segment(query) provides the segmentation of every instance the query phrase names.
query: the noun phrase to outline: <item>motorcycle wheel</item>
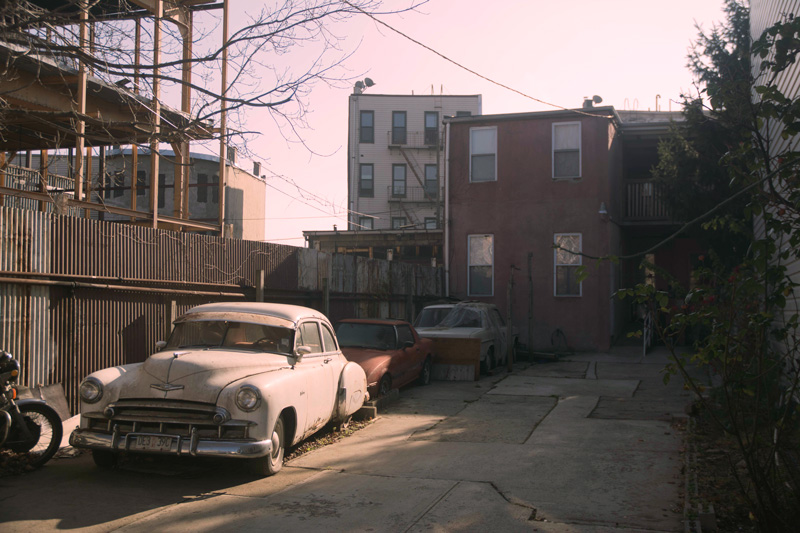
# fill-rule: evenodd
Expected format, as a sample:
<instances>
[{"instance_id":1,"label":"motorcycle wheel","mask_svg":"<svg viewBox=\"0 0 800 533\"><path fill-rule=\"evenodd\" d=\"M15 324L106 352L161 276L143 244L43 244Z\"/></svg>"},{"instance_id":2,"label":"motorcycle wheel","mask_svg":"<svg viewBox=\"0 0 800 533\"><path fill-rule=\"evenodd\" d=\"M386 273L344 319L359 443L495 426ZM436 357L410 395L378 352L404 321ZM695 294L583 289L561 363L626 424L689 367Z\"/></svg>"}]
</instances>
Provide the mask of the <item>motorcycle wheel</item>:
<instances>
[{"instance_id":1,"label":"motorcycle wheel","mask_svg":"<svg viewBox=\"0 0 800 533\"><path fill-rule=\"evenodd\" d=\"M6 443L7 447L16 453L27 453L29 464L36 468L42 465L52 458L58 450L62 441L63 431L62 421L56 412L50 407L44 404L33 403L20 405L19 409L33 438L26 439L20 430L12 426L12 432Z\"/></svg>"}]
</instances>

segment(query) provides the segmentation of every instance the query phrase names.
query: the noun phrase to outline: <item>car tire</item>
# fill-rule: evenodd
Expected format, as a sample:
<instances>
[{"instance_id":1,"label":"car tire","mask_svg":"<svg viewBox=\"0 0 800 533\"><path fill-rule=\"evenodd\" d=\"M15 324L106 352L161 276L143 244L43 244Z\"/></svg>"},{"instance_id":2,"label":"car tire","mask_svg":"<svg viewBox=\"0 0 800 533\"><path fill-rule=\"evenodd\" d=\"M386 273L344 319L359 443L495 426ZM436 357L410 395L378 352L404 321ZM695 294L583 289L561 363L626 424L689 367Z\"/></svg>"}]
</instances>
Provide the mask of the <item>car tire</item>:
<instances>
[{"instance_id":1,"label":"car tire","mask_svg":"<svg viewBox=\"0 0 800 533\"><path fill-rule=\"evenodd\" d=\"M266 456L251 460L251 470L257 475L265 477L274 475L282 469L285 451L285 432L283 418L279 417L276 422L272 432L272 442L273 444L271 453Z\"/></svg>"},{"instance_id":2,"label":"car tire","mask_svg":"<svg viewBox=\"0 0 800 533\"><path fill-rule=\"evenodd\" d=\"M419 380L419 384L423 386L429 385L431 380L432 362L431 357L427 356L424 362L420 373Z\"/></svg>"},{"instance_id":3,"label":"car tire","mask_svg":"<svg viewBox=\"0 0 800 533\"><path fill-rule=\"evenodd\" d=\"M378 390L378 398L384 397L384 396L388 395L391 390L392 386L392 381L391 377L387 372L381 379L379 383Z\"/></svg>"},{"instance_id":4,"label":"car tire","mask_svg":"<svg viewBox=\"0 0 800 533\"><path fill-rule=\"evenodd\" d=\"M118 457L116 453L110 451L104 450L92 450L92 457L95 464L98 468L106 469L110 469L116 466L118 461Z\"/></svg>"}]
</instances>

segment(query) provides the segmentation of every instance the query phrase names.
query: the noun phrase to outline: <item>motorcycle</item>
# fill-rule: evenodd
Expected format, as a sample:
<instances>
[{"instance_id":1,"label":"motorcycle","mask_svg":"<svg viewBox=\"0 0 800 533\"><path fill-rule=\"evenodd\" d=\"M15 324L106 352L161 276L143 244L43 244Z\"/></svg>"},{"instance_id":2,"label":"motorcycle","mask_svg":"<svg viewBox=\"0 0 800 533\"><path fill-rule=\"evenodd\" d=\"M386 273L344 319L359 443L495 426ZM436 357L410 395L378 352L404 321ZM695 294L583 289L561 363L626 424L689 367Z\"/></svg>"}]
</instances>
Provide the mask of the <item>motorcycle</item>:
<instances>
[{"instance_id":1,"label":"motorcycle","mask_svg":"<svg viewBox=\"0 0 800 533\"><path fill-rule=\"evenodd\" d=\"M20 364L12 355L0 349L0 448L7 449L19 454L27 454L27 461L33 468L38 468L52 458L58 450L63 437L63 425L57 412L44 401L36 399L17 399L17 391L15 383L20 370Z\"/></svg>"}]
</instances>

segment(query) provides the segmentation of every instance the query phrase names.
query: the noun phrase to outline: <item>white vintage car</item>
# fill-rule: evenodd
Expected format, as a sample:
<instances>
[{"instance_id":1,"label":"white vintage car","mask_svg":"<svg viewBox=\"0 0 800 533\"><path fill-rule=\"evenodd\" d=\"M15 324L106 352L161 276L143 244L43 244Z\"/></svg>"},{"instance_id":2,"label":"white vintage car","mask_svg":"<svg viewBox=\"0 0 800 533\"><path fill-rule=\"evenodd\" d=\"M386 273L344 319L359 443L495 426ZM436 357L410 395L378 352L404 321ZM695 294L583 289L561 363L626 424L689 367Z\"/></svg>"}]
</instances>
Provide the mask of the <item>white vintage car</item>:
<instances>
[{"instance_id":1,"label":"white vintage car","mask_svg":"<svg viewBox=\"0 0 800 533\"><path fill-rule=\"evenodd\" d=\"M365 373L359 365L347 361L340 350L332 326L323 314L308 308L290 305L236 302L199 305L177 319L169 340L144 362L109 368L91 374L80 385L81 412L80 425L69 438L72 446L91 450L97 466L113 467L120 452L248 458L255 473L269 476L281 470L285 448L306 438L331 421L346 421L368 399Z\"/></svg>"}]
</instances>

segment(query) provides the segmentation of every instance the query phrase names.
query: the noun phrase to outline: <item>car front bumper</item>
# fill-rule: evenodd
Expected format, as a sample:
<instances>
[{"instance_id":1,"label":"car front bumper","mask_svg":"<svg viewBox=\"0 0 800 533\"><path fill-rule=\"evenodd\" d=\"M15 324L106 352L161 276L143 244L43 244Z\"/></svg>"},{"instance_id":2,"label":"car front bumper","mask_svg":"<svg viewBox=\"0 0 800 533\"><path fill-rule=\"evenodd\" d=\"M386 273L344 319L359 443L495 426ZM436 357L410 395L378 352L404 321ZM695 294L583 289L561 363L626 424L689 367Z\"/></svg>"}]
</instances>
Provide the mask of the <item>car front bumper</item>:
<instances>
[{"instance_id":1,"label":"car front bumper","mask_svg":"<svg viewBox=\"0 0 800 533\"><path fill-rule=\"evenodd\" d=\"M92 430L78 428L72 432L69 441L71 446L78 448L116 452L149 453L172 455L182 455L214 457L249 458L264 457L272 452L272 441L268 439L260 441L244 440L231 440L205 439L201 438L195 433L188 437L177 435L146 433L130 433L123 435L116 433L103 433ZM172 445L167 449L156 450L136 448L135 443L137 437L164 437L172 439Z\"/></svg>"}]
</instances>

